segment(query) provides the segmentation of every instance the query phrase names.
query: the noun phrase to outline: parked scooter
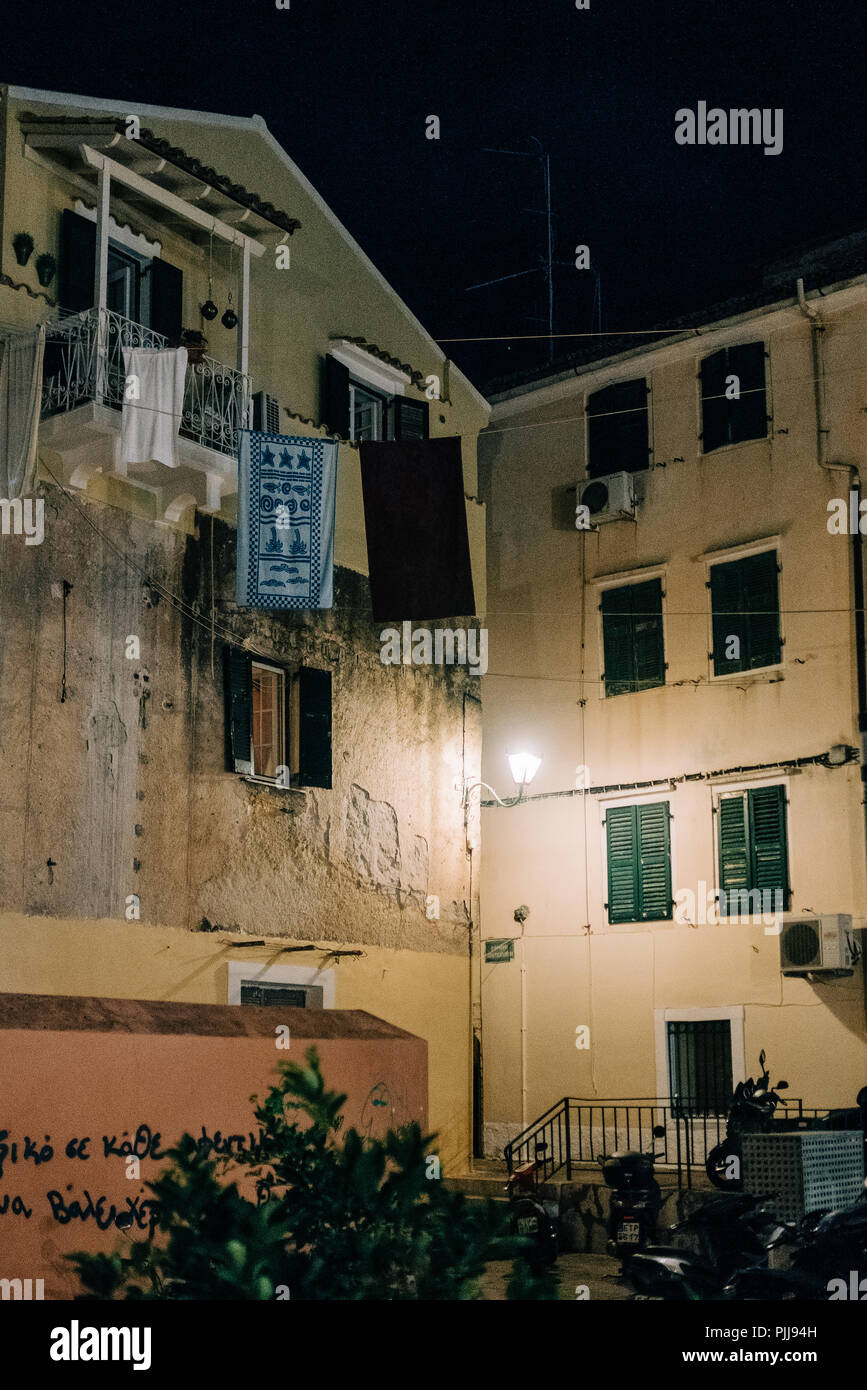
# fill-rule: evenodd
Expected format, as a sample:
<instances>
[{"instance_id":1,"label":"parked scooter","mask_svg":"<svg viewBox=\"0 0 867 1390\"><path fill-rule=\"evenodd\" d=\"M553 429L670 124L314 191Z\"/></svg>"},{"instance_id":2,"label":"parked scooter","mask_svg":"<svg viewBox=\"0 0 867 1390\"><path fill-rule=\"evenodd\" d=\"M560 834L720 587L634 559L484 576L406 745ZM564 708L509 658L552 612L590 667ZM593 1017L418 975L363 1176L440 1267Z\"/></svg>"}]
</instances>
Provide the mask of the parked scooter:
<instances>
[{"instance_id":1,"label":"parked scooter","mask_svg":"<svg viewBox=\"0 0 867 1390\"><path fill-rule=\"evenodd\" d=\"M786 1103L777 1093L789 1087L786 1081L778 1081L775 1088L771 1087L769 1073L765 1065L766 1054L763 1049L759 1058L761 1074L757 1080L749 1079L737 1084L728 1118L726 1138L707 1154L706 1171L711 1182L720 1190L731 1192L741 1191L743 1186L741 1171L742 1137L745 1133L769 1132L773 1127L775 1110Z\"/></svg>"},{"instance_id":2,"label":"parked scooter","mask_svg":"<svg viewBox=\"0 0 867 1390\"><path fill-rule=\"evenodd\" d=\"M524 1257L534 1271L539 1272L554 1264L559 1252L559 1215L557 1202L543 1198L539 1190L537 1162L529 1162L510 1174L506 1187L510 1208L511 1223L514 1234L529 1241Z\"/></svg>"},{"instance_id":3,"label":"parked scooter","mask_svg":"<svg viewBox=\"0 0 867 1390\"><path fill-rule=\"evenodd\" d=\"M661 1192L653 1171L654 1160L661 1155L630 1150L620 1150L599 1159L605 1184L611 1189L607 1248L609 1253L622 1258L645 1246L655 1238L658 1216L662 1201ZM654 1137L664 1137L665 1129L661 1126L655 1126L652 1132Z\"/></svg>"},{"instance_id":4,"label":"parked scooter","mask_svg":"<svg viewBox=\"0 0 867 1390\"><path fill-rule=\"evenodd\" d=\"M680 1245L654 1246L633 1253L624 1260L622 1274L638 1294L647 1297L678 1301L751 1296L740 1292L740 1276L767 1272L769 1253L790 1238L790 1230L774 1216L768 1198L739 1193L712 1196L676 1227L673 1233L685 1243Z\"/></svg>"}]
</instances>

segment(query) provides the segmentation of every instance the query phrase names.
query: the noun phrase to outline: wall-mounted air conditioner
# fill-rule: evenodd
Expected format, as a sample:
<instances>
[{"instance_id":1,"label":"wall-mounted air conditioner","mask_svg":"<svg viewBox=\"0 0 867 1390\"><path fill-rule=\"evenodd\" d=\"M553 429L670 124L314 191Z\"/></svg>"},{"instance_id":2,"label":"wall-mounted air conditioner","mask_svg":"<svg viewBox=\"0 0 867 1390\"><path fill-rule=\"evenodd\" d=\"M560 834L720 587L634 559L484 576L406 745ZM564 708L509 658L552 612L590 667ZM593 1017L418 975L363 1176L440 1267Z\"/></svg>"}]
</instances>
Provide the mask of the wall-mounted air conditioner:
<instances>
[{"instance_id":1,"label":"wall-mounted air conditioner","mask_svg":"<svg viewBox=\"0 0 867 1390\"><path fill-rule=\"evenodd\" d=\"M635 516L636 506L633 474L626 472L618 472L604 477L586 481L577 486L577 505L587 507L591 523L595 525Z\"/></svg>"},{"instance_id":2,"label":"wall-mounted air conditioner","mask_svg":"<svg viewBox=\"0 0 867 1390\"><path fill-rule=\"evenodd\" d=\"M253 394L253 430L261 433L280 434L280 408L278 399L262 391Z\"/></svg>"},{"instance_id":3,"label":"wall-mounted air conditioner","mask_svg":"<svg viewBox=\"0 0 867 1390\"><path fill-rule=\"evenodd\" d=\"M782 974L786 976L804 976L814 974L851 974L859 953L852 934L852 917L847 914L824 914L819 916L785 922L782 928L780 940Z\"/></svg>"}]
</instances>

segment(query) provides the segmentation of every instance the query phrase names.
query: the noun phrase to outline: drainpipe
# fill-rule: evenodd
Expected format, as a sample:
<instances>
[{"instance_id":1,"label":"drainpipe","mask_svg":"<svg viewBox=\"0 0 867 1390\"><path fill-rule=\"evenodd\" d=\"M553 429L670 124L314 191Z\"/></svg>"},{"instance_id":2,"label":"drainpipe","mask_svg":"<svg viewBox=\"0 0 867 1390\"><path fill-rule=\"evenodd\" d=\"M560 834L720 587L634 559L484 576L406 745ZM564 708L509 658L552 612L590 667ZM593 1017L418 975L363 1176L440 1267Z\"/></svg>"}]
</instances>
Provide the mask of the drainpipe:
<instances>
[{"instance_id":1,"label":"drainpipe","mask_svg":"<svg viewBox=\"0 0 867 1390\"><path fill-rule=\"evenodd\" d=\"M853 465L829 464L826 459L825 386L823 341L825 325L817 309L806 302L803 279L799 278L796 285L799 309L810 322L815 402L816 406L817 462L825 470L848 471L850 482L849 517L855 519L855 528L851 535L851 551L853 575L853 600L855 624L855 657L857 684L858 725L861 753L860 763L865 826L865 854L867 854L867 641L865 635L863 551L860 527L861 481L858 469Z\"/></svg>"}]
</instances>

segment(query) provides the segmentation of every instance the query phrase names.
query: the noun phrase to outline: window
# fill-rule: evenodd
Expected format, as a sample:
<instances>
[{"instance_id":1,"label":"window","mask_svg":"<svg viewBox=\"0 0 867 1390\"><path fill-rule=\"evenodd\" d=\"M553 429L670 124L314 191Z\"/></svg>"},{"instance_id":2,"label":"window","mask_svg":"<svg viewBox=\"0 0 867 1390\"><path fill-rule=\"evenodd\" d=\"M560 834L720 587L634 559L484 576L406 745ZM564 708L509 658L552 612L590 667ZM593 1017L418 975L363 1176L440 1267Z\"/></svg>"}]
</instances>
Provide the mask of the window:
<instances>
[{"instance_id":1,"label":"window","mask_svg":"<svg viewBox=\"0 0 867 1390\"><path fill-rule=\"evenodd\" d=\"M670 814L668 801L609 807L605 817L608 869L608 918L611 923L668 920L672 919L671 876L669 825Z\"/></svg>"},{"instance_id":2,"label":"window","mask_svg":"<svg viewBox=\"0 0 867 1390\"><path fill-rule=\"evenodd\" d=\"M606 696L629 693L665 684L665 670L662 615L662 581L657 578L642 583L618 586L603 590L600 604L603 629L604 669L603 676Z\"/></svg>"},{"instance_id":3,"label":"window","mask_svg":"<svg viewBox=\"0 0 867 1390\"><path fill-rule=\"evenodd\" d=\"M151 257L131 251L110 237L109 244L107 302L110 309L167 337L170 341L178 342L182 329L183 279L181 270L155 255ZM96 223L66 208L61 217L58 278L59 303L64 310L77 311L92 308L94 301Z\"/></svg>"},{"instance_id":4,"label":"window","mask_svg":"<svg viewBox=\"0 0 867 1390\"><path fill-rule=\"evenodd\" d=\"M590 395L587 401L588 431L588 477L606 476L619 471L638 471L647 468L649 463L647 387L645 379L641 378L612 385Z\"/></svg>"},{"instance_id":5,"label":"window","mask_svg":"<svg viewBox=\"0 0 867 1390\"><path fill-rule=\"evenodd\" d=\"M768 550L733 561L711 565L709 587L711 592L714 672L716 676L776 665L781 662L781 647L778 574L779 568L777 550Z\"/></svg>"},{"instance_id":6,"label":"window","mask_svg":"<svg viewBox=\"0 0 867 1390\"><path fill-rule=\"evenodd\" d=\"M281 786L310 786L326 788L332 787L332 672L304 666L290 673L256 660L239 648L227 648L224 659L227 768L242 775L260 777Z\"/></svg>"},{"instance_id":7,"label":"window","mask_svg":"<svg viewBox=\"0 0 867 1390\"><path fill-rule=\"evenodd\" d=\"M718 1115L727 1113L733 1092L731 1021L727 1019L709 1019L698 1021L667 1021L666 1036L670 1098L679 1113Z\"/></svg>"},{"instance_id":8,"label":"window","mask_svg":"<svg viewBox=\"0 0 867 1390\"><path fill-rule=\"evenodd\" d=\"M789 904L788 858L785 787L780 784L720 795L717 808L718 824L720 916L747 916L787 909Z\"/></svg>"},{"instance_id":9,"label":"window","mask_svg":"<svg viewBox=\"0 0 867 1390\"><path fill-rule=\"evenodd\" d=\"M350 375L348 366L331 352L324 357L323 396L323 421L332 432L346 439L383 440L425 439L429 437L429 405L426 399L410 398L386 389L380 390L369 382ZM360 364L354 370L364 371Z\"/></svg>"},{"instance_id":10,"label":"window","mask_svg":"<svg viewBox=\"0 0 867 1390\"><path fill-rule=\"evenodd\" d=\"M277 668L269 667L252 662L252 755L253 775L273 780L278 777L278 768L287 764L285 749L285 673Z\"/></svg>"},{"instance_id":11,"label":"window","mask_svg":"<svg viewBox=\"0 0 867 1390\"><path fill-rule=\"evenodd\" d=\"M702 360L700 372L702 407L702 449L706 454L725 445L766 437L768 424L765 379L765 350L763 341L721 349Z\"/></svg>"},{"instance_id":12,"label":"window","mask_svg":"<svg viewBox=\"0 0 867 1390\"><path fill-rule=\"evenodd\" d=\"M322 1008L324 991L321 986L281 983L276 981L258 980L254 978L240 980L240 1004L271 1007L278 1006L305 1008Z\"/></svg>"}]
</instances>

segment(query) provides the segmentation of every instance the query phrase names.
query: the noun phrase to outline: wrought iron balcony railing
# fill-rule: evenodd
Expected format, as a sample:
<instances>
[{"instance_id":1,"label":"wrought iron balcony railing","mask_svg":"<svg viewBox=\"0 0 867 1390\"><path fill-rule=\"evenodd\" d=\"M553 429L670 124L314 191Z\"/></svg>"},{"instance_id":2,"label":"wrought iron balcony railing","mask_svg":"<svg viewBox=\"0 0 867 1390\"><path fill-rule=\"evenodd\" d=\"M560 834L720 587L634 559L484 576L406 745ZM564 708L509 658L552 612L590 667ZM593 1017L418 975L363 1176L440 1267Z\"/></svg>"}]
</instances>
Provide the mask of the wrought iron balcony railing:
<instances>
[{"instance_id":1,"label":"wrought iron balcony railing","mask_svg":"<svg viewBox=\"0 0 867 1390\"><path fill-rule=\"evenodd\" d=\"M122 409L126 379L123 348L163 349L172 346L166 337L115 312L93 308L47 325L41 414L43 418L69 412L91 401L116 409ZM179 435L225 455L237 457L238 431L245 427L250 397L250 378L208 356L188 365Z\"/></svg>"}]
</instances>

